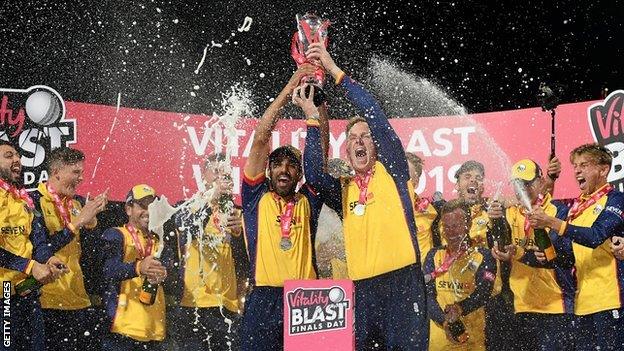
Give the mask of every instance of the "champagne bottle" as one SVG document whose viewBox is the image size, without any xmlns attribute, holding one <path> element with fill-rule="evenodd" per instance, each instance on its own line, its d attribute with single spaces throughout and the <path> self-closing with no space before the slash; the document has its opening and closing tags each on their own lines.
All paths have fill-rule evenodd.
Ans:
<svg viewBox="0 0 624 351">
<path fill-rule="evenodd" d="M 155 302 L 159 285 L 155 283 L 153 284 L 149 282 L 147 277 L 145 277 L 143 283 L 141 291 L 139 295 L 139 301 L 146 305 L 153 305 Z"/>
<path fill-rule="evenodd" d="M 497 218 L 492 219 L 492 224 L 493 236 L 494 240 L 498 243 L 499 250 L 504 250 L 505 246 L 511 245 L 511 233 L 510 229 L 506 224 L 506 219 L 503 217 Z"/>
<path fill-rule="evenodd" d="M 42 286 L 42 284 L 35 279 L 34 276 L 31 275 L 16 285 L 15 288 L 16 294 L 23 297 L 28 295 L 33 292 L 39 290 Z"/>
<path fill-rule="evenodd" d="M 231 193 L 224 193 L 222 194 L 221 194 L 218 200 L 218 204 L 219 210 L 221 213 L 228 214 L 232 211 L 234 207 L 233 196 Z"/>
<path fill-rule="evenodd" d="M 462 321 L 458 319 L 457 321 L 451 322 L 447 324 L 448 329 L 453 339 L 457 342 L 461 343 L 465 343 L 469 338 L 469 336 L 466 330 L 465 326 Z"/>
<path fill-rule="evenodd" d="M 534 228 L 534 238 L 536 245 L 539 249 L 541 251 L 545 254 L 547 261 L 550 261 L 557 257 L 554 247 L 546 230 L 542 228 Z"/>
</svg>

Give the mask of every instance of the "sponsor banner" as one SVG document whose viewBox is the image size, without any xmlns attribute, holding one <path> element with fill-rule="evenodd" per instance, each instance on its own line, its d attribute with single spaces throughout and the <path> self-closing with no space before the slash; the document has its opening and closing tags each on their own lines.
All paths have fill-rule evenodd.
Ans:
<svg viewBox="0 0 624 351">
<path fill-rule="evenodd" d="M 338 350 L 345 351 L 354 350 L 355 345 L 354 324 L 354 301 L 353 297 L 354 287 L 353 282 L 349 280 L 290 280 L 285 282 L 284 289 L 284 351 L 306 351 L 327 350 L 330 344 L 332 350 Z"/>
<path fill-rule="evenodd" d="M 45 161 L 47 155 L 52 148 L 72 145 L 76 140 L 76 121 L 66 116 L 66 106 L 60 94 L 50 87 L 44 86 L 34 86 L 27 89 L 0 89 L 0 139 L 14 142 L 19 149 L 24 176 L 24 184 L 28 190 L 36 188 L 38 183 L 48 179 Z"/>
<path fill-rule="evenodd" d="M 52 89 L 44 87 L 48 95 L 32 100 L 43 105 L 29 113 L 27 100 L 38 87 L 25 90 L 0 90 L 2 97 L 0 108 L 0 139 L 18 139 L 25 169 L 25 184 L 32 189 L 38 182 L 48 178 L 42 163 L 51 147 L 72 144 L 86 153 L 85 179 L 78 192 L 96 194 L 108 188 L 113 199 L 122 199 L 133 185 L 146 183 L 154 186 L 158 192 L 175 201 L 191 196 L 200 186 L 201 169 L 204 158 L 214 152 L 224 151 L 225 134 L 212 115 L 198 115 L 134 109 L 63 101 Z M 536 108 L 448 117 L 395 118 L 390 121 L 401 139 L 406 150 L 416 153 L 426 161 L 417 193 L 430 197 L 436 190 L 442 192 L 447 199 L 455 196 L 454 173 L 464 161 L 474 159 L 486 164 L 486 195 L 491 194 L 501 185 L 504 193 L 512 194 L 508 182 L 510 166 L 519 159 L 532 158 L 545 168 L 550 150 L 550 113 Z M 609 179 L 620 190 L 623 186 L 624 172 L 620 150 L 624 149 L 620 136 L 622 125 L 620 120 L 624 91 L 615 91 L 604 101 L 594 101 L 559 105 L 556 118 L 557 155 L 562 161 L 562 175 L 557 181 L 555 197 L 576 197 L 578 190 L 568 158 L 569 152 L 580 144 L 597 141 L 614 151 L 616 160 Z M 233 180 L 240 185 L 242 168 L 249 153 L 257 118 L 244 118 L 237 125 L 236 147 L 233 156 Z M 306 126 L 304 120 L 284 120 L 279 122 L 273 134 L 273 147 L 291 143 L 303 150 Z M 345 120 L 330 121 L 330 157 L 345 157 Z M 55 109 L 64 111 L 53 119 Z"/>
</svg>

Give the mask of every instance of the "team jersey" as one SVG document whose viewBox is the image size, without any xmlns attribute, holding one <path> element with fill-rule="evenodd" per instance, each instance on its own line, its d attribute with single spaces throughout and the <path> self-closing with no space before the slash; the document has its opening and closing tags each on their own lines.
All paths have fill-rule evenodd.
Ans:
<svg viewBox="0 0 624 351">
<path fill-rule="evenodd" d="M 496 274 L 496 264 L 488 250 L 474 246 L 461 256 L 450 265 L 449 269 L 427 283 L 428 310 L 430 318 L 430 350 L 485 350 L 485 338 L 484 334 L 485 322 L 484 306 L 491 294 Z M 461 307 L 462 313 L 461 319 L 469 336 L 468 342 L 461 344 L 452 343 L 447 339 L 443 328 L 445 307 L 456 303 Z M 425 274 L 429 274 L 440 268 L 450 253 L 444 247 L 430 251 L 426 258 L 424 269 Z"/>
<path fill-rule="evenodd" d="M 509 281 L 511 289 L 514 295 L 514 309 L 516 313 L 526 312 L 555 314 L 562 313 L 573 313 L 573 303 L 575 287 L 572 281 L 572 269 L 574 262 L 572 257 L 559 250 L 557 258 L 550 265 L 540 264 L 534 265 L 532 259 L 527 257 L 524 248 L 535 245 L 534 231 L 531 226 L 525 233 L 525 226 L 526 220 L 524 207 L 512 206 L 506 209 L 506 218 L 511 230 L 512 243 L 517 246 L 516 257 L 512 260 Z M 548 194 L 544 199 L 542 208 L 547 215 L 554 217 L 557 213 L 557 208 L 551 202 L 551 198 Z"/>
<path fill-rule="evenodd" d="M 165 299 L 163 289 L 159 286 L 154 305 L 143 305 L 138 298 L 142 288 L 144 278 L 139 275 L 139 264 L 140 256 L 137 251 L 134 239 L 125 226 L 107 229 L 103 234 L 105 246 L 104 251 L 105 258 L 104 273 L 107 288 L 104 294 L 104 303 L 106 310 L 106 314 L 111 324 L 110 331 L 126 336 L 139 341 L 162 341 L 165 336 Z M 137 228 L 137 237 L 143 249 L 147 250 L 148 241 L 145 235 Z M 159 241 L 155 241 L 150 252 L 146 256 L 156 251 Z"/>
<path fill-rule="evenodd" d="M 624 194 L 613 189 L 608 194 L 604 195 L 574 218 L 568 220 L 561 237 L 573 241 L 572 248 L 575 260 L 575 271 L 578 285 L 575 302 L 575 315 L 586 315 L 602 311 L 621 308 L 624 297 L 624 262 L 614 258 L 610 248 L 610 238 L 615 235 L 622 236 L 624 232 L 624 220 L 623 216 L 624 204 Z M 581 197 L 581 201 L 587 200 L 596 193 L 589 196 Z M 564 214 L 569 215 L 569 203 Z M 601 192 L 602 188 L 595 192 Z"/>
<path fill-rule="evenodd" d="M 14 294 L 15 285 L 26 278 L 30 272 L 34 263 L 31 259 L 33 255 L 33 242 L 31 239 L 33 211 L 26 208 L 26 204 L 22 199 L 16 198 L 9 192 L 0 188 L 0 279 L 3 281 L 11 281 L 12 294 Z M 36 247 L 40 248 L 45 245 L 41 243 Z"/>
<path fill-rule="evenodd" d="M 241 234 L 228 231 L 223 234 L 215 224 L 215 219 L 219 215 L 209 210 L 207 221 L 194 224 L 195 225 L 204 225 L 203 232 L 193 233 L 186 227 L 178 233 L 178 239 L 180 251 L 180 275 L 184 284 L 180 305 L 187 307 L 198 307 L 202 308 L 223 306 L 233 312 L 238 312 L 239 308 L 237 292 L 237 279 L 231 242 L 233 236 L 237 236 Z M 182 228 L 179 223 L 178 228 Z"/>
<path fill-rule="evenodd" d="M 57 210 L 45 183 L 40 183 L 36 192 L 32 193 L 36 208 L 40 216 L 35 217 L 33 225 L 33 234 L 38 240 L 47 242 L 47 248 L 35 257 L 39 262 L 46 262 L 53 255 L 59 258 L 67 267 L 69 272 L 62 275 L 52 283 L 44 285 L 41 290 L 42 294 L 40 299 L 42 308 L 47 309 L 74 310 L 89 307 L 91 303 L 85 289 L 82 269 L 80 265 L 81 254 L 80 231 L 74 232 L 65 227 L 60 215 Z M 61 199 L 72 221 L 76 219 L 82 208 L 82 203 L 80 198 L 76 196 L 72 199 Z M 71 210 L 68 205 L 71 201 Z"/>
<path fill-rule="evenodd" d="M 313 123 L 308 123 L 304 161 L 305 178 L 315 189 L 319 189 L 328 205 L 342 215 L 344 232 L 345 248 L 349 277 L 355 281 L 378 276 L 417 263 L 420 267 L 420 257 L 412 199 L 408 166 L 401 141 L 373 96 L 349 77 L 345 77 L 340 84 L 346 91 L 349 99 L 361 112 L 371 130 L 371 135 L 377 150 L 377 160 L 374 165 L 368 186 L 365 211 L 363 215 L 358 215 L 353 211 L 360 197 L 360 189 L 354 177 L 334 178 L 323 170 L 319 127 Z M 337 198 L 337 194 L 342 194 L 342 204 L 337 204 L 333 199 Z"/>
<path fill-rule="evenodd" d="M 487 233 L 490 226 L 490 220 L 484 205 L 487 200 L 483 199 L 479 202 L 470 206 L 471 219 L 471 226 L 469 234 L 473 242 L 473 245 L 487 249 L 489 247 L 487 239 Z M 496 262 L 497 270 L 496 278 L 492 292 L 493 295 L 497 295 L 502 291 L 503 283 L 504 268 L 498 261 Z M 443 245 L 446 245 L 446 241 L 444 238 L 442 223 L 439 223 L 439 227 L 438 229 L 441 236 L 441 241 Z"/>
<path fill-rule="evenodd" d="M 414 214 L 417 230 L 417 238 L 419 250 L 421 254 L 421 264 L 424 264 L 424 261 L 427 254 L 433 247 L 433 225 L 438 215 L 438 213 L 434 207 L 428 199 L 418 197 L 415 193 L 413 197 Z M 414 185 L 409 184 L 411 193 L 414 193 L 412 189 Z"/>
<path fill-rule="evenodd" d="M 292 244 L 291 249 L 283 250 L 280 246 L 282 236 L 280 224 L 281 218 L 287 206 L 287 202 L 269 189 L 269 182 L 263 173 L 255 176 L 243 175 L 242 198 L 245 240 L 251 265 L 252 284 L 259 286 L 283 287 L 285 280 L 298 279 L 317 279 L 314 244 L 318 218 L 322 204 L 320 197 L 305 183 L 295 195 L 295 201 L 289 235 L 289 239 Z"/>
</svg>

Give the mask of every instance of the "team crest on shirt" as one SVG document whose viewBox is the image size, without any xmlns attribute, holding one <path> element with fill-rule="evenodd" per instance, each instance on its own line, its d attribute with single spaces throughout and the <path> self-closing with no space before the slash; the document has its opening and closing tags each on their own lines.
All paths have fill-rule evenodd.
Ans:
<svg viewBox="0 0 624 351">
<path fill-rule="evenodd" d="M 487 224 L 487 220 L 484 218 L 478 218 L 476 221 L 477 225 L 482 226 L 486 225 Z"/>
<path fill-rule="evenodd" d="M 594 215 L 598 215 L 602 212 L 604 208 L 599 204 L 597 204 L 594 209 L 593 212 Z"/>
<path fill-rule="evenodd" d="M 71 213 L 74 216 L 78 216 L 80 213 L 80 211 L 76 208 L 72 208 Z"/>
</svg>

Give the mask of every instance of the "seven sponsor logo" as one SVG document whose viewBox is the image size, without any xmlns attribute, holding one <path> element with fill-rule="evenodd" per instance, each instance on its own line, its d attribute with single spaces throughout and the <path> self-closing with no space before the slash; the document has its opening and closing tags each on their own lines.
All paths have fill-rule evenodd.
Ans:
<svg viewBox="0 0 624 351">
<path fill-rule="evenodd" d="M 595 141 L 610 150 L 613 155 L 613 161 L 611 170 L 608 177 L 608 181 L 621 191 L 624 191 L 624 115 L 624 90 L 618 90 L 613 92 L 602 102 L 595 103 L 588 108 L 588 119 L 591 131 Z"/>
<path fill-rule="evenodd" d="M 34 86 L 24 90 L 18 89 L 6 89 L 0 88 L 0 139 L 13 142 L 22 156 L 21 161 L 23 168 L 25 187 L 30 190 L 36 188 L 37 184 L 48 179 L 48 175 L 44 163 L 47 154 L 51 149 L 76 143 L 76 121 L 65 117 L 65 104 L 59 93 L 47 86 Z"/>
<path fill-rule="evenodd" d="M 315 332 L 321 332 L 339 329 L 345 329 L 347 324 L 346 318 L 348 309 L 352 307 L 350 301 L 346 297 L 345 291 L 340 286 L 336 286 L 326 289 L 310 289 L 298 288 L 287 293 L 289 320 L 288 330 L 290 335 L 294 335 Z"/>
</svg>

